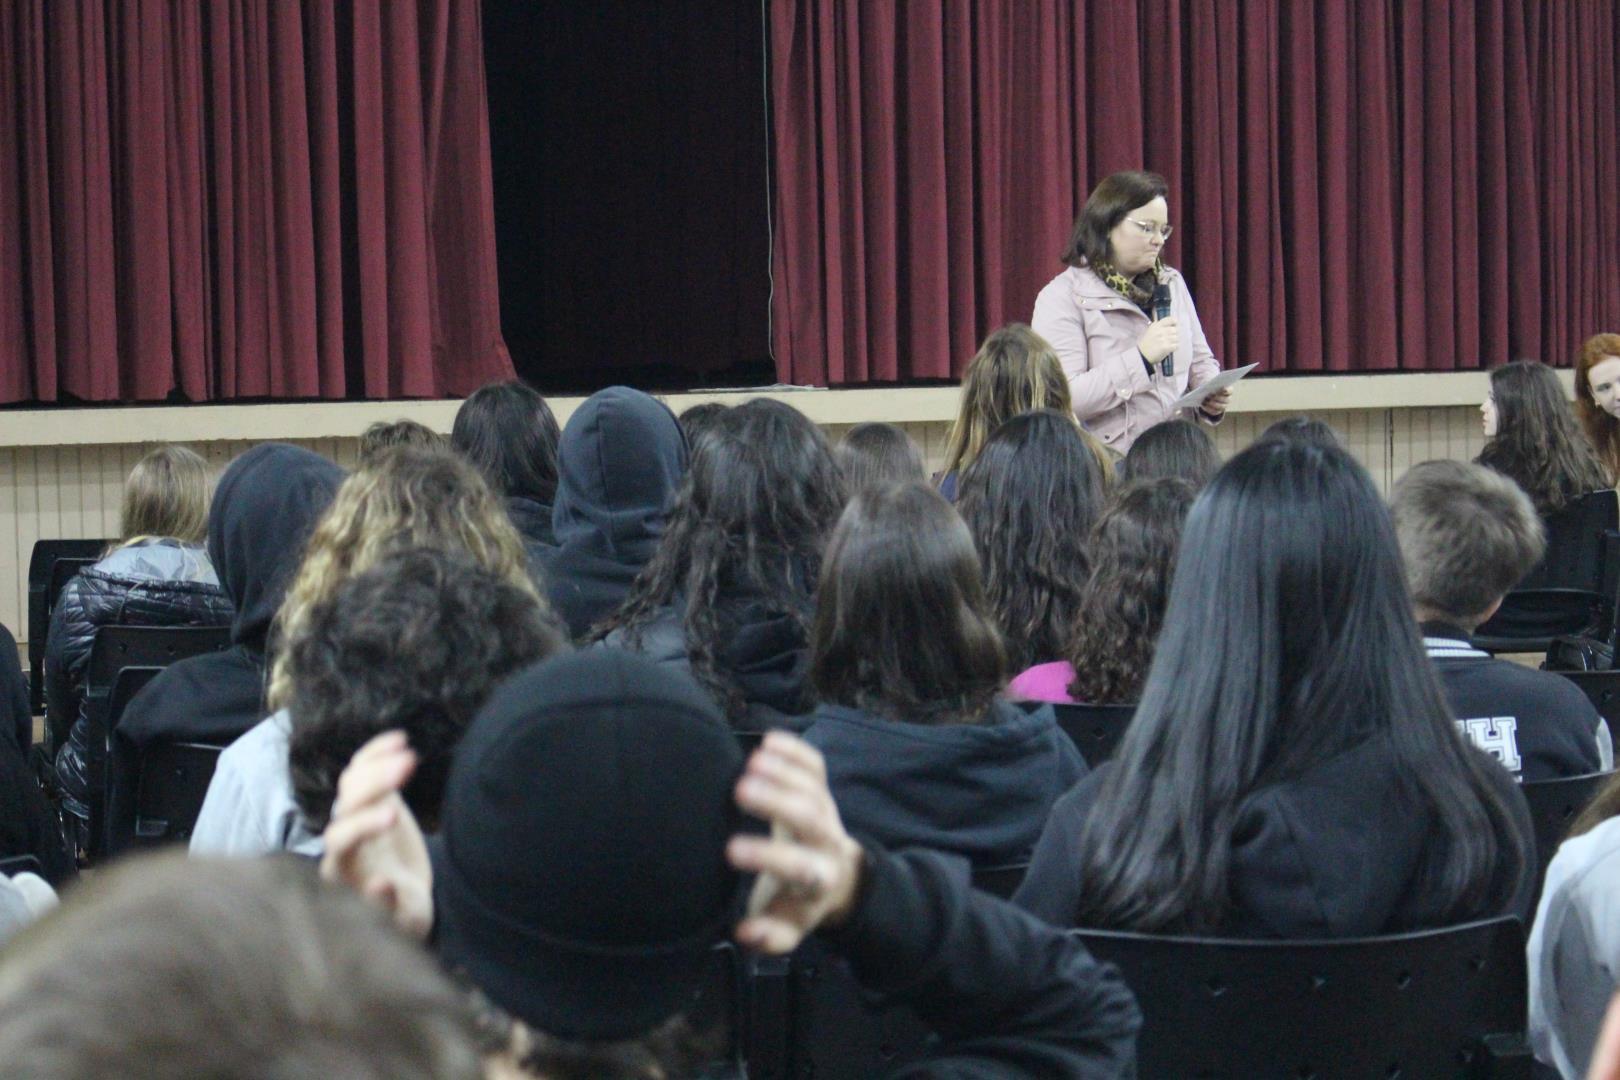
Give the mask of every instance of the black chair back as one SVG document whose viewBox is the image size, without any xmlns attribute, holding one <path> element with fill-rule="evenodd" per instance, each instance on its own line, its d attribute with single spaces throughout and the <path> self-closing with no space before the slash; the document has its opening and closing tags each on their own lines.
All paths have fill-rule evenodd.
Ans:
<svg viewBox="0 0 1620 1080">
<path fill-rule="evenodd" d="M 1303 942 L 1221 940 L 1096 931 L 1076 931 L 1098 959 L 1117 965 L 1145 1014 L 1138 1044 L 1138 1073 L 1144 1077 L 1487 1077 L 1529 1074 L 1529 1052 L 1524 1040 L 1527 998 L 1523 929 L 1517 919 L 1503 918 L 1455 927 L 1380 938 Z"/>
<path fill-rule="evenodd" d="M 43 868 L 37 857 L 31 854 L 0 858 L 0 876 L 8 877 L 23 873 L 32 873 L 43 878 L 44 874 Z"/>
<path fill-rule="evenodd" d="M 789 1075 L 824 1080 L 847 1080 L 888 1075 L 922 1055 L 933 1040 L 932 1032 L 908 1007 L 877 1009 L 870 1004 L 846 961 L 828 951 L 812 937 L 791 958 L 789 977 L 789 1004 L 790 1026 Z"/>
<path fill-rule="evenodd" d="M 1544 652 L 1553 637 L 1595 630 L 1605 637 L 1615 625 L 1617 571 L 1613 564 L 1620 559 L 1616 530 L 1620 523 L 1620 497 L 1613 489 L 1586 494 L 1546 520 L 1548 543 L 1543 560 L 1507 595 L 1498 613 L 1474 634 L 1475 644 L 1488 651 Z"/>
<path fill-rule="evenodd" d="M 975 888 L 1004 899 L 1010 899 L 1017 890 L 1028 869 L 1028 863 L 976 869 L 972 873 L 972 883 Z"/>
<path fill-rule="evenodd" d="M 1583 691 L 1601 716 L 1608 728 L 1615 746 L 1620 747 L 1620 670 L 1599 671 L 1561 671 L 1556 673 L 1574 683 Z"/>
<path fill-rule="evenodd" d="M 28 599 L 27 622 L 28 656 L 30 672 L 30 710 L 37 715 L 44 710 L 43 677 L 43 662 L 50 613 L 61 587 L 51 590 L 54 563 L 64 558 L 95 561 L 113 541 L 92 539 L 43 539 L 35 542 L 31 552 L 27 576 Z"/>
<path fill-rule="evenodd" d="M 1070 737 L 1089 766 L 1093 768 L 1112 757 L 1137 708 L 1134 704 L 1105 705 L 1075 704 L 1054 704 L 1053 708 L 1059 725 Z"/>
<path fill-rule="evenodd" d="M 1521 788 L 1529 808 L 1535 837 L 1537 863 L 1534 895 L 1538 901 L 1548 867 L 1574 820 L 1609 781 L 1611 773 L 1595 773 L 1586 775 L 1548 780 L 1524 782 Z"/>
</svg>

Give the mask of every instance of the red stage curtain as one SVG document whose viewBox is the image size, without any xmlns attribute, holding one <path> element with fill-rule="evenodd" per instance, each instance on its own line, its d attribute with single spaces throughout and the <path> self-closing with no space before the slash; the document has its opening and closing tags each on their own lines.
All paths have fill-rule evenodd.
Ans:
<svg viewBox="0 0 1620 1080">
<path fill-rule="evenodd" d="M 780 378 L 795 383 L 840 384 L 958 376 L 990 328 L 1030 316 L 1036 291 L 1062 267 L 1056 259 L 1089 188 L 1112 170 L 1144 167 L 1167 176 L 1175 234 L 1168 257 L 1188 275 L 1210 341 L 1223 362 L 1290 372 L 1477 368 L 1524 356 L 1567 365 L 1585 335 L 1620 328 L 1620 19 L 1612 0 L 1372 0 L 1311 4 L 1282 0 L 909 0 L 778 0 L 770 9 L 775 198 L 773 342 Z"/>
<path fill-rule="evenodd" d="M 0 400 L 160 400 L 176 390 L 187 399 L 421 397 L 463 393 L 513 370 L 499 331 L 492 200 L 478 0 L 218 0 L 8 0 L 0 9 Z"/>
</svg>

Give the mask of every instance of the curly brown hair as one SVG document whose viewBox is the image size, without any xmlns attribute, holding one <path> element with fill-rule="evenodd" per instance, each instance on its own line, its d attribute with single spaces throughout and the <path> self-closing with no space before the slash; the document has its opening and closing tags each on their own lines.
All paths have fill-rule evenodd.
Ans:
<svg viewBox="0 0 1620 1080">
<path fill-rule="evenodd" d="M 1182 528 L 1196 494 L 1192 484 L 1178 478 L 1160 477 L 1126 485 L 1096 523 L 1091 538 L 1093 569 L 1084 589 L 1068 654 L 1076 676 L 1068 691 L 1076 700 L 1096 704 L 1135 703 L 1147 678 L 1166 605 Z"/>
</svg>

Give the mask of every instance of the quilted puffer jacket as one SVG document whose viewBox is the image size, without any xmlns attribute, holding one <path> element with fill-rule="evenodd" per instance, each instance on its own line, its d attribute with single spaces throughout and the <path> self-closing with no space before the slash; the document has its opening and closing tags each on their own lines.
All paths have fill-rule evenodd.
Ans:
<svg viewBox="0 0 1620 1080">
<path fill-rule="evenodd" d="M 72 725 L 57 751 L 56 772 L 69 810 L 85 817 L 87 722 L 83 712 L 83 684 L 95 632 L 108 625 L 174 626 L 181 625 L 224 626 L 230 624 L 233 611 L 204 548 L 171 539 L 149 539 L 118 548 L 68 582 L 52 614 L 45 659 L 47 718 L 55 734 Z"/>
</svg>

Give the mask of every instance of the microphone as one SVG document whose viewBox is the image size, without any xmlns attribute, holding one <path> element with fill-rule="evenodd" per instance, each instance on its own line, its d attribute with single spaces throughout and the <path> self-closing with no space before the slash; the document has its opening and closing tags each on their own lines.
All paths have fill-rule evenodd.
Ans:
<svg viewBox="0 0 1620 1080">
<path fill-rule="evenodd" d="M 1162 282 L 1156 285 L 1152 295 L 1152 303 L 1155 321 L 1162 320 L 1170 317 L 1172 313 L 1171 291 L 1168 284 Z M 1165 377 L 1171 376 L 1174 371 L 1174 352 L 1161 359 L 1159 366 L 1161 375 Z"/>
</svg>

